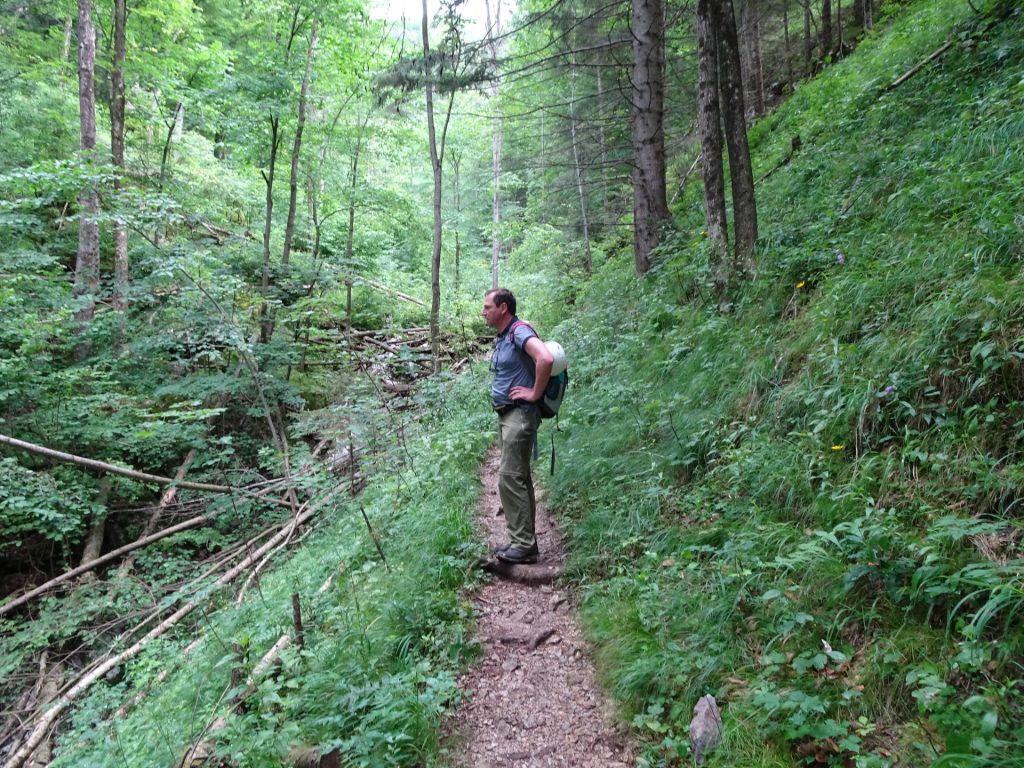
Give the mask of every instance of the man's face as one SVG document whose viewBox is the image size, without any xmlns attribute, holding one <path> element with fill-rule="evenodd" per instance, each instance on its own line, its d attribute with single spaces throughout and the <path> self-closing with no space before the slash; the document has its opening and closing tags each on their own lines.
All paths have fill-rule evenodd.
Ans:
<svg viewBox="0 0 1024 768">
<path fill-rule="evenodd" d="M 503 319 L 507 313 L 507 305 L 503 304 L 499 306 L 495 304 L 492 296 L 486 295 L 484 299 L 482 315 L 488 326 L 495 328 L 499 328 Z"/>
</svg>

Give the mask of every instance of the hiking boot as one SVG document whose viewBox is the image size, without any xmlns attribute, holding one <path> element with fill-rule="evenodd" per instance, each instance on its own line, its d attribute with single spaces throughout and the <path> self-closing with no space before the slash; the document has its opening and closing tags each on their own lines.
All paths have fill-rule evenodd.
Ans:
<svg viewBox="0 0 1024 768">
<path fill-rule="evenodd" d="M 510 545 L 505 549 L 495 552 L 496 557 L 503 562 L 511 564 L 530 564 L 538 562 L 539 551 L 536 545 L 529 548 L 524 548 L 517 545 Z"/>
<path fill-rule="evenodd" d="M 512 546 L 510 542 L 502 545 L 497 545 L 491 548 L 491 553 L 496 556 L 506 551 Z"/>
</svg>

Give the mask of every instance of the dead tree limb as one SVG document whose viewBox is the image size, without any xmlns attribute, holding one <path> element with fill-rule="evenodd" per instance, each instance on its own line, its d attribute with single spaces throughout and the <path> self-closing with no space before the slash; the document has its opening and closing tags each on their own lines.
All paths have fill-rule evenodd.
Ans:
<svg viewBox="0 0 1024 768">
<path fill-rule="evenodd" d="M 57 720 L 75 700 L 114 667 L 133 658 L 152 640 L 162 635 L 175 626 L 209 598 L 211 593 L 230 583 L 291 534 L 297 526 L 309 520 L 321 505 L 311 506 L 303 513 L 294 518 L 280 532 L 245 559 L 214 582 L 210 593 L 204 592 L 201 598 L 187 602 L 127 649 L 105 660 L 68 690 L 37 718 L 36 724 L 29 738 L 4 764 L 4 768 L 22 768 L 28 758 L 43 741 Z"/>
<path fill-rule="evenodd" d="M 217 484 L 201 483 L 183 480 L 176 483 L 174 479 L 142 472 L 133 469 L 58 451 L 0 434 L 0 443 L 36 454 L 67 463 L 71 463 L 97 470 L 159 485 L 172 485 L 193 490 L 221 493 L 241 492 L 241 489 Z"/>
<path fill-rule="evenodd" d="M 212 518 L 206 515 L 200 515 L 119 548 L 89 562 L 72 569 L 0 606 L 0 616 L 7 613 L 37 597 L 82 574 L 93 570 L 116 559 L 120 556 L 182 531 L 201 526 L 211 522 Z"/>
<path fill-rule="evenodd" d="M 938 58 L 948 50 L 953 43 L 952 39 L 947 41 L 923 60 L 918 63 L 886 87 L 883 93 L 886 93 L 895 89 L 907 81 L 928 64 Z"/>
</svg>

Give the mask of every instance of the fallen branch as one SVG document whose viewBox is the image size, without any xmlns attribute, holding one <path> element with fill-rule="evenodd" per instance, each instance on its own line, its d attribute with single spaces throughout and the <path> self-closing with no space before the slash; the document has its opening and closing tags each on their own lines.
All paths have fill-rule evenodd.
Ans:
<svg viewBox="0 0 1024 768">
<path fill-rule="evenodd" d="M 294 518 L 275 536 L 245 559 L 214 582 L 210 591 L 203 593 L 203 597 L 186 603 L 126 650 L 112 656 L 100 664 L 65 693 L 47 710 L 40 717 L 28 740 L 4 763 L 4 768 L 21 768 L 32 753 L 43 741 L 56 721 L 73 702 L 94 683 L 105 675 L 108 671 L 138 655 L 148 642 L 162 635 L 175 626 L 197 608 L 217 590 L 227 585 L 290 535 L 296 527 L 309 520 L 319 508 L 319 503 Z"/>
<path fill-rule="evenodd" d="M 928 64 L 941 56 L 947 50 L 951 47 L 954 40 L 950 39 L 923 60 L 915 65 L 909 70 L 894 81 L 884 89 L 883 94 L 891 91 L 900 86 L 912 77 Z"/>
<path fill-rule="evenodd" d="M 119 475 L 146 482 L 162 485 L 172 485 L 193 490 L 221 493 L 239 492 L 240 489 L 229 486 L 188 481 L 178 481 L 174 479 L 142 472 L 133 469 L 58 451 L 0 434 L 0 444 L 4 444 L 63 462 L 75 464 L 100 471 Z"/>
<path fill-rule="evenodd" d="M 392 295 L 404 301 L 415 304 L 419 306 L 425 306 L 424 302 L 408 295 L 391 289 L 362 277 L 357 277 L 354 279 L 370 287 L 387 294 Z"/>
<path fill-rule="evenodd" d="M 0 616 L 5 614 L 26 603 L 32 599 L 55 588 L 63 583 L 112 561 L 127 553 L 146 546 L 151 543 L 183 531 L 204 525 L 210 522 L 212 518 L 206 515 L 200 515 L 146 537 L 138 539 L 133 543 L 123 546 L 89 562 L 80 565 L 60 575 L 0 606 Z"/>
</svg>

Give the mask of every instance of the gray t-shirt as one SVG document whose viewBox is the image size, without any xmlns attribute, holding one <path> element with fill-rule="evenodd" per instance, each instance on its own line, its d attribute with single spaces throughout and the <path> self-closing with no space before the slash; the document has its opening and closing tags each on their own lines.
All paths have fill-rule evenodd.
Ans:
<svg viewBox="0 0 1024 768">
<path fill-rule="evenodd" d="M 494 375 L 492 387 L 492 401 L 495 406 L 512 405 L 512 400 L 508 395 L 511 389 L 517 386 L 532 388 L 535 380 L 535 363 L 525 350 L 527 339 L 538 336 L 530 327 L 514 316 L 512 320 L 502 333 L 497 335 L 491 361 L 491 369 Z"/>
</svg>

